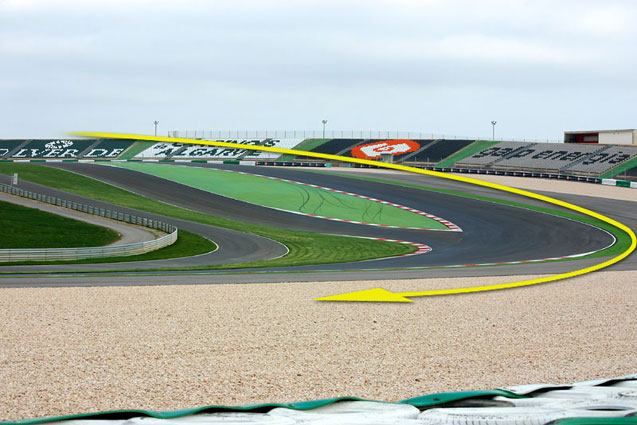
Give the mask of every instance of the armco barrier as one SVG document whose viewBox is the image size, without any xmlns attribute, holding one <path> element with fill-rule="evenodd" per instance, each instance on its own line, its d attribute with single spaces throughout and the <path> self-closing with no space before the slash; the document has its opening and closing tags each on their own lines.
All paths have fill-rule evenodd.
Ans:
<svg viewBox="0 0 637 425">
<path fill-rule="evenodd" d="M 149 241 L 130 244 L 105 246 L 101 247 L 59 248 L 15 249 L 0 249 L 0 262 L 29 261 L 50 261 L 113 257 L 137 255 L 153 251 L 173 244 L 177 239 L 178 228 L 174 226 L 160 221 L 109 210 L 28 191 L 8 185 L 0 184 L 0 191 L 14 195 L 99 216 L 159 230 L 168 233 L 168 235 Z"/>
<path fill-rule="evenodd" d="M 531 171 L 498 170 L 481 168 L 443 168 L 434 166 L 414 165 L 413 168 L 420 168 L 432 171 L 495 175 L 506 176 L 506 175 L 538 178 L 557 179 L 584 182 L 622 187 L 637 188 L 637 182 L 610 179 L 602 179 L 598 177 Z M 139 159 L 115 160 L 104 159 L 102 160 L 84 159 L 62 160 L 58 159 L 48 160 L 6 160 L 0 159 L 0 162 L 12 162 L 16 163 L 31 162 L 78 162 L 83 163 L 106 162 L 157 162 L 192 163 L 217 163 L 220 161 L 196 160 L 174 160 L 162 161 L 155 159 L 137 160 Z M 264 161 L 256 161 L 253 165 L 262 166 L 285 166 L 318 167 L 331 167 L 332 163 L 316 162 L 286 162 Z M 352 164 L 351 167 L 356 168 L 381 168 L 370 165 Z M 248 164 L 252 164 L 252 161 L 239 161 L 241 165 Z M 606 180 L 606 183 L 602 183 L 602 180 Z"/>
</svg>

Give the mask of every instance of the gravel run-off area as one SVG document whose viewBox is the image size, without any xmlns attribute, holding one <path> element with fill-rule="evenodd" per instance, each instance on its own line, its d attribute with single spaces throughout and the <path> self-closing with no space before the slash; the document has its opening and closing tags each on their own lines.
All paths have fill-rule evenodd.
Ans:
<svg viewBox="0 0 637 425">
<path fill-rule="evenodd" d="M 466 295 L 414 298 L 414 303 L 329 303 L 312 301 L 318 297 L 377 287 L 402 292 L 508 282 L 531 276 L 380 281 L 145 287 L 103 287 L 23 289 L 0 289 L 0 419 L 5 420 L 109 410 L 138 408 L 169 410 L 201 406 L 296 401 L 343 396 L 392 401 L 434 392 L 489 389 L 501 386 L 547 382 L 562 383 L 637 373 L 637 271 L 601 272 L 571 279 L 524 288 Z M 596 185 L 578 184 L 586 190 Z M 559 191 L 553 181 L 550 190 Z"/>
</svg>

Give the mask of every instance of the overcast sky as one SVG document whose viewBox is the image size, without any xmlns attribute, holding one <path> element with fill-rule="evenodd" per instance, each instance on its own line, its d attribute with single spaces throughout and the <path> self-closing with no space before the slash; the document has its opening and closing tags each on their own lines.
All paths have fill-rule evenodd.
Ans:
<svg viewBox="0 0 637 425">
<path fill-rule="evenodd" d="M 637 128 L 637 1 L 543 1 L 492 0 L 472 1 L 402 0 L 385 1 L 307 0 L 285 1 L 255 0 L 162 1 L 122 0 L 0 0 L 0 138 L 57 137 L 70 130 L 153 134 L 153 120 L 159 120 L 159 136 L 171 130 L 321 129 L 321 119 L 328 119 L 327 130 L 408 130 L 460 136 L 491 137 L 491 121 L 495 119 L 498 138 L 561 139 L 564 130 Z"/>
</svg>

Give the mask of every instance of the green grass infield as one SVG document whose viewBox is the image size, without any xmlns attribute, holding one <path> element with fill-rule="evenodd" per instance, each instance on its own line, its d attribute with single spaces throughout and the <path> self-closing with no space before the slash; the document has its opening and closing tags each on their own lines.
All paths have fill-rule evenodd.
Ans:
<svg viewBox="0 0 637 425">
<path fill-rule="evenodd" d="M 178 240 L 171 245 L 161 249 L 143 254 L 130 256 L 114 257 L 91 259 L 60 261 L 49 262 L 43 261 L 29 261 L 2 263 L 2 265 L 32 265 L 63 264 L 95 264 L 125 262 L 134 262 L 186 257 L 203 254 L 213 251 L 217 248 L 216 244 L 209 240 L 200 236 L 184 230 L 178 230 Z"/>
<path fill-rule="evenodd" d="M 37 209 L 0 201 L 0 226 L 3 230 L 0 234 L 0 249 L 51 248 L 65 248 L 105 246 L 121 239 L 117 232 L 107 228 L 58 215 Z"/>
<path fill-rule="evenodd" d="M 357 261 L 405 254 L 415 252 L 417 248 L 409 245 L 344 236 L 324 235 L 315 233 L 276 228 L 222 218 L 190 210 L 144 197 L 123 189 L 83 176 L 67 171 L 31 163 L 0 163 L 0 173 L 10 175 L 17 172 L 22 179 L 97 200 L 176 218 L 255 234 L 275 240 L 287 246 L 290 251 L 287 255 L 278 259 L 261 262 L 228 266 L 233 268 L 246 267 L 307 265 Z"/>
</svg>

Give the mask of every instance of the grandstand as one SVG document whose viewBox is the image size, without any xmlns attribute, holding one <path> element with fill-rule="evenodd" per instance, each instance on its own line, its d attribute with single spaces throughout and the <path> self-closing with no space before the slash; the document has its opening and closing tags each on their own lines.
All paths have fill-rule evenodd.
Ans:
<svg viewBox="0 0 637 425">
<path fill-rule="evenodd" d="M 30 140 L 21 146 L 11 154 L 11 158 L 54 158 L 65 159 L 78 158 L 84 152 L 97 143 L 97 140 L 57 140 L 44 139 L 40 140 Z"/>
<path fill-rule="evenodd" d="M 185 144 L 179 143 L 168 143 L 160 142 L 152 145 L 146 149 L 138 153 L 135 157 L 138 159 L 163 159 L 170 158 L 172 155 L 181 150 L 185 147 Z"/>
<path fill-rule="evenodd" d="M 225 160 L 229 159 L 236 160 L 241 160 L 274 159 L 280 155 L 276 153 L 243 149 L 228 148 L 206 145 L 198 145 L 178 143 L 161 142 L 154 144 L 136 155 L 137 159 L 158 159 L 162 160 L 171 159 L 175 160 L 180 159 Z M 290 149 L 302 142 L 302 139 L 248 139 L 244 140 L 228 139 L 218 141 L 239 144 Z"/>
<path fill-rule="evenodd" d="M 457 161 L 455 166 L 470 167 L 558 172 L 572 174 L 600 175 L 627 161 L 637 157 L 637 147 L 589 144 L 585 145 L 577 144 L 542 143 L 500 142 L 461 160 Z"/>
<path fill-rule="evenodd" d="M 425 164 L 426 163 L 436 163 L 462 149 L 472 144 L 475 140 L 419 139 L 332 139 L 324 142 L 307 150 L 312 152 L 350 157 L 354 156 L 352 152 L 353 148 L 360 148 L 366 146 L 373 146 L 375 144 L 403 142 L 408 143 L 416 143 L 419 147 L 418 149 L 406 151 L 397 151 L 393 153 L 393 162 L 399 163 L 404 162 Z M 302 156 L 292 157 L 286 156 L 286 160 L 293 161 L 315 160 L 315 158 Z"/>
<path fill-rule="evenodd" d="M 381 154 L 391 154 L 393 162 L 428 168 L 434 164 L 435 169 L 449 170 L 453 169 L 468 172 L 522 172 L 531 175 L 550 173 L 554 175 L 592 177 L 607 179 L 620 175 L 629 180 L 637 180 L 637 146 L 590 143 L 547 143 L 445 139 L 364 139 L 360 138 L 312 139 L 266 139 L 224 139 L 219 141 L 241 144 L 299 150 L 318 153 L 378 160 Z M 13 139 L 0 141 L 0 159 L 5 160 L 119 160 L 250 161 L 258 165 L 282 165 L 323 166 L 326 161 L 307 156 L 283 155 L 270 152 L 183 143 L 98 139 Z"/>
<path fill-rule="evenodd" d="M 21 146 L 25 144 L 25 140 L 3 140 L 0 144 L 0 158 L 9 157 L 13 154 L 13 152 L 20 148 Z"/>
<path fill-rule="evenodd" d="M 500 167 L 510 167 L 522 169 L 530 169 L 556 171 L 567 168 L 571 164 L 584 160 L 591 155 L 607 148 L 596 145 L 569 145 L 557 143 L 547 143 L 545 144 L 535 144 L 524 147 L 494 162 L 493 165 Z"/>
<path fill-rule="evenodd" d="M 593 174 L 602 174 L 611 169 L 633 158 L 637 157 L 637 147 L 623 146 L 606 146 L 582 161 L 568 167 L 563 171 Z"/>
<path fill-rule="evenodd" d="M 637 181 L 637 166 L 616 175 L 615 177 L 620 178 L 627 180 Z"/>
<path fill-rule="evenodd" d="M 531 143 L 509 142 L 501 142 L 494 146 L 491 146 L 472 155 L 467 158 L 459 160 L 456 164 L 459 166 L 487 166 L 492 164 L 501 159 L 522 151 L 522 150 L 535 144 Z"/>
<path fill-rule="evenodd" d="M 21 159 L 57 159 L 64 160 L 85 158 L 92 159 L 97 159 L 101 158 L 114 159 L 118 157 L 133 144 L 133 141 L 127 140 L 75 139 L 38 139 L 34 140 L 4 140 L 0 141 L 0 157 L 20 160 Z"/>
<path fill-rule="evenodd" d="M 463 140 L 455 139 L 451 140 L 439 139 L 436 140 L 413 155 L 405 158 L 405 161 L 420 163 L 437 163 L 475 142 L 475 140 Z"/>
<path fill-rule="evenodd" d="M 348 157 L 357 157 L 363 159 L 380 159 L 380 155 L 384 153 L 392 155 L 392 162 L 401 162 L 406 158 L 421 150 L 432 143 L 432 140 L 391 139 L 375 139 L 371 140 L 366 140 L 343 151 L 340 155 Z"/>
<path fill-rule="evenodd" d="M 87 159 L 98 158 L 103 158 L 110 159 L 117 158 L 133 144 L 133 141 L 127 140 L 100 140 L 97 144 L 93 145 L 89 150 L 83 153 L 82 157 Z"/>
<path fill-rule="evenodd" d="M 351 150 L 351 148 L 362 143 L 367 142 L 371 142 L 374 140 L 354 139 L 331 139 L 320 145 L 310 150 L 312 152 L 326 154 L 338 155 L 347 151 Z"/>
</svg>

